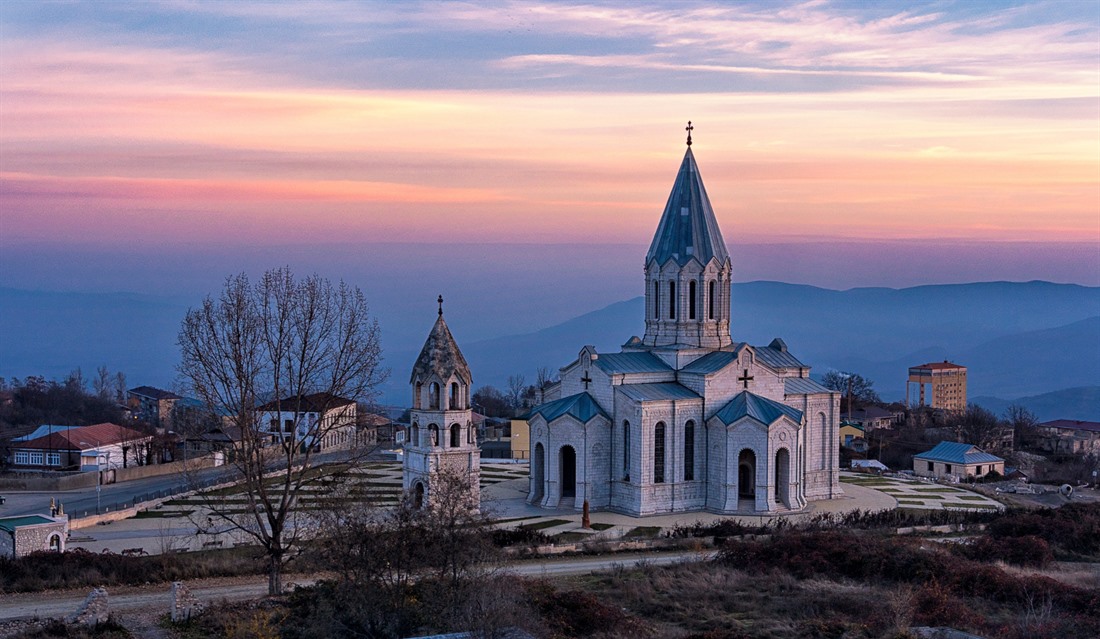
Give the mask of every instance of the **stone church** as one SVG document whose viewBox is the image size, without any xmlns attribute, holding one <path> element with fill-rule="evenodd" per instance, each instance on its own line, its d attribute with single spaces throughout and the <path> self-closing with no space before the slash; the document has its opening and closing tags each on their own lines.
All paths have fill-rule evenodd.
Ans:
<svg viewBox="0 0 1100 639">
<path fill-rule="evenodd" d="M 732 264 L 692 152 L 689 126 L 688 147 L 645 260 L 645 334 L 629 338 L 618 353 L 598 353 L 592 345 L 583 347 L 575 361 L 560 369 L 560 381 L 544 390 L 543 401 L 529 413 L 532 453 L 529 502 L 546 507 L 582 507 L 587 500 L 592 510 L 609 510 L 636 516 L 702 510 L 718 513 L 771 514 L 803 510 L 809 501 L 838 497 L 839 394 L 809 379 L 810 368 L 791 353 L 780 338 L 762 346 L 733 341 L 730 324 Z"/>
</svg>

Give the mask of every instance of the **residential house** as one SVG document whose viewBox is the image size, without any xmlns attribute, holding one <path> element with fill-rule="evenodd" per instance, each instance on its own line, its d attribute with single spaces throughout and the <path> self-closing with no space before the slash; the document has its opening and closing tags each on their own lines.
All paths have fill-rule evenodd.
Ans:
<svg viewBox="0 0 1100 639">
<path fill-rule="evenodd" d="M 915 455 L 913 459 L 913 470 L 916 475 L 937 478 L 951 476 L 964 478 L 969 477 L 982 477 L 991 472 L 1004 475 L 1004 459 L 985 452 L 971 444 L 942 441 L 931 450 Z"/>
<path fill-rule="evenodd" d="M 1044 422 L 1037 425 L 1040 435 L 1039 444 L 1042 449 L 1054 453 L 1077 454 L 1100 454 L 1100 422 L 1076 420 L 1061 419 Z"/>
<path fill-rule="evenodd" d="M 352 447 L 358 443 L 356 438 L 357 418 L 357 406 L 355 401 L 326 393 L 316 393 L 273 401 L 258 407 L 260 431 L 270 437 L 271 444 L 280 443 L 292 438 L 301 445 L 310 447 L 315 451 Z"/>
<path fill-rule="evenodd" d="M 894 412 L 885 409 L 877 406 L 868 406 L 868 407 L 857 409 L 846 414 L 848 423 L 857 424 L 867 431 L 883 428 L 888 428 L 896 421 L 896 416 Z"/>
<path fill-rule="evenodd" d="M 94 471 L 122 468 L 139 464 L 144 451 L 142 447 L 152 442 L 152 436 L 111 422 L 82 427 L 45 425 L 41 426 L 29 435 L 15 439 L 10 446 L 12 452 L 11 463 L 14 468 L 21 469 Z"/>
<path fill-rule="evenodd" d="M 863 425 L 842 420 L 839 432 L 841 446 L 861 452 L 866 452 L 868 445 L 865 435 L 865 429 Z"/>
<path fill-rule="evenodd" d="M 127 403 L 133 417 L 157 427 L 172 428 L 171 419 L 173 407 L 182 397 L 172 392 L 149 386 L 140 386 L 127 391 Z"/>
</svg>

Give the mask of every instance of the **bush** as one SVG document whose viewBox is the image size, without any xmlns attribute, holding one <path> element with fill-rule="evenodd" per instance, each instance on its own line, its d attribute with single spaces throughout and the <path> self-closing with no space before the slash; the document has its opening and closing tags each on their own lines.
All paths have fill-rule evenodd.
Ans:
<svg viewBox="0 0 1100 639">
<path fill-rule="evenodd" d="M 951 549 L 958 554 L 977 561 L 986 562 L 1001 561 L 1019 566 L 1046 567 L 1053 559 L 1053 554 L 1048 543 L 1040 537 L 1033 535 L 1027 535 L 1019 537 L 997 537 L 985 535 L 968 544 L 954 544 Z"/>
</svg>

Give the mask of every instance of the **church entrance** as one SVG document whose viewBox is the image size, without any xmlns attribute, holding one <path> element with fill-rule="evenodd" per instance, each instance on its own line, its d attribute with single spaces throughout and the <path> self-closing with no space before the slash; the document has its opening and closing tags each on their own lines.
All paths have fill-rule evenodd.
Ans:
<svg viewBox="0 0 1100 639">
<path fill-rule="evenodd" d="M 576 497 L 576 454 L 574 448 L 570 446 L 563 446 L 560 452 L 561 490 L 561 497 Z"/>
<path fill-rule="evenodd" d="M 790 478 L 790 455 L 788 449 L 784 448 L 777 451 L 775 461 L 775 498 L 776 502 L 789 508 L 791 507 L 789 494 Z"/>
<path fill-rule="evenodd" d="M 545 474 L 545 452 L 542 443 L 536 443 L 531 463 L 532 493 L 529 497 L 529 501 L 533 503 L 537 503 L 542 499 L 546 479 Z"/>
<path fill-rule="evenodd" d="M 413 495 L 413 504 L 414 508 L 418 509 L 423 508 L 425 491 L 424 486 L 421 482 L 417 482 L 414 484 Z"/>
<path fill-rule="evenodd" d="M 756 490 L 755 484 L 756 472 L 756 461 L 754 452 L 748 449 L 740 451 L 738 462 L 738 494 L 739 498 L 755 500 Z"/>
</svg>

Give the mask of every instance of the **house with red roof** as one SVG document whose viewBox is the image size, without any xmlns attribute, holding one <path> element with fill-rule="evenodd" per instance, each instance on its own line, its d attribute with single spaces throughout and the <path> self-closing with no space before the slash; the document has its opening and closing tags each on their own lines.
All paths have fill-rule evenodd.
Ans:
<svg viewBox="0 0 1100 639">
<path fill-rule="evenodd" d="M 30 434 L 12 441 L 10 463 L 14 469 L 25 469 L 71 471 L 78 470 L 83 471 L 106 470 L 137 465 L 142 446 L 151 442 L 152 436 L 130 428 L 111 423 L 103 423 L 87 426 L 67 426 L 43 425 Z"/>
<path fill-rule="evenodd" d="M 1038 424 L 1038 429 L 1041 434 L 1039 444 L 1042 449 L 1055 453 L 1082 454 L 1100 453 L 1100 422 L 1079 420 L 1059 419 Z"/>
</svg>

